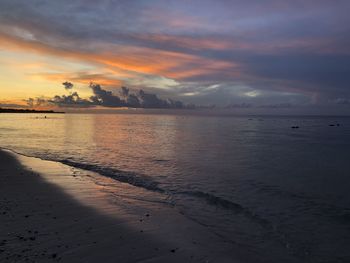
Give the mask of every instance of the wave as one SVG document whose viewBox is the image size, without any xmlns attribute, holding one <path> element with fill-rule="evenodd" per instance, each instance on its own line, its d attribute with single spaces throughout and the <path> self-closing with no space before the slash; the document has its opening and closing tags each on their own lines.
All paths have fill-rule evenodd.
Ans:
<svg viewBox="0 0 350 263">
<path fill-rule="evenodd" d="M 205 200 L 208 204 L 223 208 L 231 211 L 237 214 L 241 214 L 245 216 L 247 218 L 253 221 L 266 228 L 270 228 L 272 227 L 271 223 L 267 220 L 262 218 L 256 214 L 251 211 L 250 209 L 232 201 L 216 196 L 216 195 L 205 192 L 199 191 L 185 191 L 177 193 L 180 194 L 196 197 Z"/>
<path fill-rule="evenodd" d="M 230 200 L 217 196 L 211 193 L 200 191 L 166 189 L 166 188 L 160 186 L 160 183 L 145 175 L 138 173 L 132 172 L 90 164 L 76 162 L 67 159 L 58 161 L 62 163 L 74 167 L 98 173 L 98 174 L 109 177 L 121 182 L 127 183 L 134 186 L 143 188 L 152 191 L 162 193 L 168 195 L 168 199 L 170 204 L 174 205 L 174 197 L 178 195 L 185 195 L 194 197 L 200 200 L 204 200 L 207 204 L 224 209 L 229 210 L 237 214 L 240 214 L 266 228 L 271 228 L 272 226 L 271 222 L 261 217 L 252 211 L 250 209 Z M 310 213 L 319 213 L 321 216 L 331 218 L 338 221 L 343 224 L 350 224 L 350 209 L 347 207 L 341 207 L 324 201 L 318 200 L 312 197 L 302 193 L 289 192 L 273 186 L 265 185 L 261 183 L 249 181 L 249 183 L 256 189 L 265 193 L 266 194 L 275 195 L 281 198 L 298 202 L 300 207 L 302 207 Z"/>
<path fill-rule="evenodd" d="M 129 172 L 120 170 L 113 168 L 108 168 L 90 164 L 80 163 L 65 159 L 66 160 L 58 160 L 62 163 L 73 167 L 90 171 L 95 172 L 101 175 L 106 176 L 131 185 L 143 188 L 149 190 L 158 192 L 163 193 L 166 191 L 160 187 L 159 188 L 159 183 L 153 180 L 146 176 L 141 175 L 133 172 Z"/>
<path fill-rule="evenodd" d="M 203 201 L 203 200 L 210 205 L 232 211 L 237 214 L 241 214 L 266 227 L 270 225 L 268 221 L 259 217 L 247 208 L 239 204 L 207 192 L 199 191 L 187 191 L 171 190 L 160 187 L 159 183 L 144 175 L 138 174 L 137 173 L 124 171 L 113 168 L 101 167 L 96 165 L 80 163 L 69 160 L 60 160 L 61 163 L 77 168 L 90 171 L 95 172 L 101 175 L 109 177 L 121 182 L 127 183 L 134 186 L 143 188 L 147 190 L 163 193 L 168 195 L 172 201 L 170 203 L 174 201 L 173 197 L 180 195 L 184 195 L 191 196 Z"/>
<path fill-rule="evenodd" d="M 137 173 L 124 171 L 113 168 L 101 167 L 96 165 L 80 163 L 65 159 L 66 160 L 60 160 L 61 163 L 77 168 L 95 172 L 101 175 L 109 177 L 121 182 L 127 183 L 134 186 L 144 188 L 144 189 L 161 193 L 168 195 L 169 204 L 176 205 L 176 201 L 174 204 L 174 197 L 180 195 L 184 195 L 191 196 L 203 201 L 204 200 L 207 204 L 227 210 L 229 210 L 236 214 L 240 214 L 266 228 L 270 228 L 271 224 L 270 222 L 260 217 L 247 208 L 239 204 L 207 192 L 199 191 L 181 191 L 165 189 L 159 186 L 159 182 L 157 182 L 146 176 Z"/>
<path fill-rule="evenodd" d="M 116 180 L 125 183 L 148 190 L 164 194 L 168 196 L 167 201 L 168 205 L 176 205 L 176 196 L 183 195 L 194 197 L 201 201 L 205 201 L 206 203 L 215 207 L 219 207 L 223 209 L 228 210 L 236 214 L 240 214 L 265 228 L 271 228 L 271 223 L 256 214 L 246 207 L 244 207 L 240 204 L 234 202 L 207 192 L 199 191 L 187 191 L 162 188 L 158 182 L 145 175 L 133 172 L 125 171 L 114 168 L 102 167 L 97 165 L 77 162 L 67 159 L 46 158 L 47 157 L 36 157 L 44 160 L 55 161 L 73 167 L 80 169 L 98 173 L 99 174 Z M 18 154 L 30 157 L 32 156 L 14 151 L 10 149 L 5 149 Z"/>
<path fill-rule="evenodd" d="M 236 214 L 241 214 L 251 220 L 265 227 L 270 227 L 270 222 L 260 217 L 247 208 L 239 204 L 207 192 L 199 191 L 192 191 L 170 190 L 159 186 L 159 182 L 155 181 L 148 177 L 144 175 L 132 172 L 124 171 L 117 169 L 113 168 L 101 167 L 97 165 L 90 164 L 80 163 L 65 159 L 58 162 L 77 168 L 90 171 L 95 172 L 101 175 L 106 176 L 121 182 L 127 183 L 134 186 L 143 188 L 147 190 L 153 191 L 165 194 L 169 196 L 168 200 L 170 204 L 174 205 L 174 197 L 180 195 L 185 195 L 194 197 L 202 201 L 205 201 L 207 204 L 227 210 L 229 210 Z"/>
</svg>

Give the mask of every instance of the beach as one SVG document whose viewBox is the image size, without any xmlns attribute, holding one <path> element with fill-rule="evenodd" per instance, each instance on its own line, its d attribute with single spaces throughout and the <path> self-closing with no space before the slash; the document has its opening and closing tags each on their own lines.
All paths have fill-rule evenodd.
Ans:
<svg viewBox="0 0 350 263">
<path fill-rule="evenodd" d="M 105 190 L 109 179 L 104 180 L 105 185 L 97 185 L 91 176 L 79 174 L 65 165 L 33 158 L 22 156 L 6 151 L 0 151 L 0 262 L 7 262 L 187 262 L 240 262 L 234 259 L 231 245 L 219 241 L 217 236 L 210 234 L 201 226 L 192 222 L 170 207 L 143 205 L 141 201 L 135 204 L 122 198 L 108 198 L 110 192 Z"/>
</svg>

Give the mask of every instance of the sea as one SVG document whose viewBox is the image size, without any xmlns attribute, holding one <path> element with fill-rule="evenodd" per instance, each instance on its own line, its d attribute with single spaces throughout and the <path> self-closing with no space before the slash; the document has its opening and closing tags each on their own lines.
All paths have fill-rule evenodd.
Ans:
<svg viewBox="0 0 350 263">
<path fill-rule="evenodd" d="M 93 171 L 116 180 L 142 188 L 152 193 L 163 194 L 166 205 L 172 206 L 185 216 L 219 236 L 223 241 L 239 246 L 242 251 L 260 254 L 264 262 L 350 262 L 350 117 L 338 116 L 242 116 L 215 114 L 195 114 L 183 112 L 156 112 L 139 111 L 108 114 L 95 113 L 38 114 L 0 114 L 0 147 L 25 155 L 60 162 L 73 167 Z M 149 198 L 147 202 L 156 202 L 160 200 Z M 135 200 L 142 198 L 135 193 Z"/>
</svg>

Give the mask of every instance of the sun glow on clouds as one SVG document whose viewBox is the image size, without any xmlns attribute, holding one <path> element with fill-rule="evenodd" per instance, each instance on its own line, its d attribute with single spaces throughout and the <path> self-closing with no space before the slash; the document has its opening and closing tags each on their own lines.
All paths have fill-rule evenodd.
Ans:
<svg viewBox="0 0 350 263">
<path fill-rule="evenodd" d="M 13 35 L 23 39 L 32 41 L 36 40 L 33 34 L 30 32 L 26 30 L 24 30 L 20 28 L 14 27 L 16 28 L 11 28 L 12 33 Z"/>
<path fill-rule="evenodd" d="M 179 85 L 178 80 L 217 72 L 222 74 L 231 68 L 232 72 L 227 73 L 232 76 L 236 67 L 233 63 L 203 58 L 195 55 L 188 55 L 177 52 L 163 51 L 150 48 L 140 47 L 129 47 L 117 45 L 108 45 L 105 47 L 99 47 L 104 51 L 96 53 L 77 52 L 73 50 L 57 50 L 49 45 L 43 44 L 39 42 L 3 35 L 2 38 L 8 42 L 8 48 L 19 52 L 28 50 L 32 51 L 38 56 L 42 58 L 46 57 L 50 60 L 52 65 L 61 64 L 65 62 L 79 65 L 76 69 L 70 65 L 66 69 L 55 67 L 53 71 L 45 72 L 44 67 L 42 71 L 32 75 L 32 80 L 42 80 L 46 79 L 50 81 L 67 79 L 81 83 L 85 83 L 94 79 L 105 85 L 115 85 L 123 83 L 137 86 L 142 85 L 160 88 L 167 88 Z M 72 73 L 69 72 L 76 72 L 78 67 L 89 68 L 94 68 L 100 71 L 108 70 L 113 71 L 114 76 L 108 76 L 108 74 L 92 73 L 88 74 Z"/>
<path fill-rule="evenodd" d="M 253 91 L 245 92 L 244 95 L 250 97 L 256 97 L 260 95 L 260 92 L 256 90 Z"/>
<path fill-rule="evenodd" d="M 62 91 L 61 84 L 62 80 L 75 80 L 77 84 L 77 88 L 79 88 L 79 83 L 88 83 L 97 78 L 92 75 L 88 82 L 85 76 L 75 76 L 74 78 L 70 72 L 75 72 L 79 70 L 93 70 L 93 66 L 86 64 L 67 60 L 63 60 L 56 56 L 44 55 L 36 53 L 27 52 L 24 50 L 15 49 L 17 50 L 4 50 L 0 51 L 0 70 L 2 74 L 0 74 L 1 94 L 4 98 L 11 98 L 17 101 L 20 101 L 28 97 L 52 96 Z M 84 95 L 89 95 L 91 94 L 84 89 L 80 92 Z M 103 76 L 100 80 L 106 80 Z M 12 87 L 7 89 L 6 87 Z"/>
<path fill-rule="evenodd" d="M 76 0 L 67 4 L 65 0 L 44 2 L 34 7 L 34 1 L 2 0 L 0 7 L 0 100 L 16 100 L 30 96 L 50 96 L 59 92 L 63 81 L 70 81 L 74 83 L 82 96 L 89 96 L 89 89 L 83 88 L 91 81 L 98 82 L 110 91 L 122 85 L 132 88 L 155 89 L 175 97 L 184 96 L 193 99 L 193 104 L 199 98 L 210 105 L 216 96 L 216 103 L 221 104 L 231 101 L 250 100 L 270 99 L 272 103 L 283 103 L 291 98 L 297 103 L 304 103 L 307 97 L 311 104 L 323 101 L 335 101 L 335 97 L 348 100 L 350 96 L 348 85 L 350 79 L 349 19 L 347 12 L 350 6 L 349 1 L 340 1 L 336 6 L 327 1 L 283 1 L 267 0 L 263 7 L 259 1 L 216 1 L 212 0 L 174 1 L 88 1 Z"/>
<path fill-rule="evenodd" d="M 137 79 L 132 79 L 127 82 L 132 86 L 143 87 L 145 87 L 143 86 L 155 88 L 168 90 L 174 88 L 181 84 L 180 83 L 173 79 L 168 78 L 164 77 L 157 77 L 159 76 L 154 77 L 144 76 L 144 77 Z"/>
<path fill-rule="evenodd" d="M 180 95 L 187 96 L 195 96 L 201 94 L 198 92 L 187 92 Z"/>
</svg>

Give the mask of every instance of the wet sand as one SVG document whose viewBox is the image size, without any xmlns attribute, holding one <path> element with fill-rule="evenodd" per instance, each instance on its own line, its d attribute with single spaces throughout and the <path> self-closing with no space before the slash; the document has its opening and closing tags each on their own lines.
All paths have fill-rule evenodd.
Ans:
<svg viewBox="0 0 350 263">
<path fill-rule="evenodd" d="M 233 245 L 225 242 L 202 226 L 181 215 L 177 209 L 161 202 L 164 197 L 160 195 L 159 202 L 148 202 L 150 193 L 99 175 L 70 167 L 62 164 L 24 156 L 1 150 L 0 155 L 0 262 L 242 262 L 236 258 L 240 255 Z M 140 198 L 135 200 L 135 190 Z M 153 198 L 156 193 L 151 193 Z"/>
</svg>

